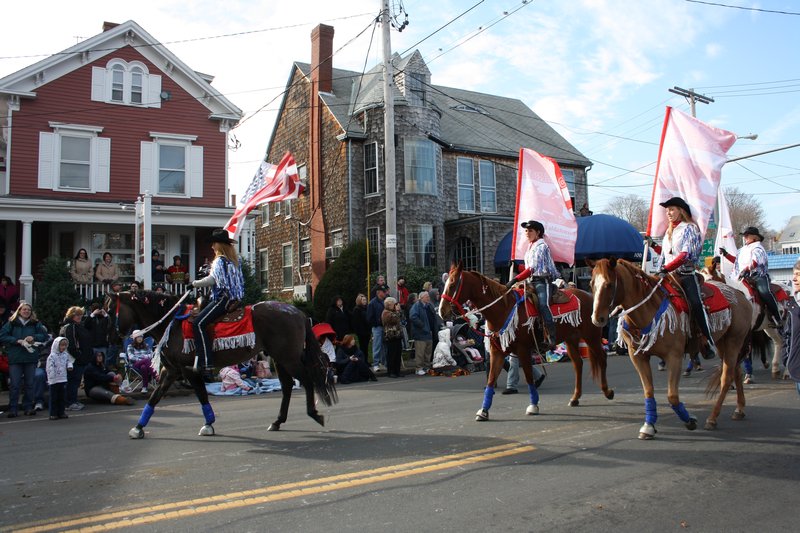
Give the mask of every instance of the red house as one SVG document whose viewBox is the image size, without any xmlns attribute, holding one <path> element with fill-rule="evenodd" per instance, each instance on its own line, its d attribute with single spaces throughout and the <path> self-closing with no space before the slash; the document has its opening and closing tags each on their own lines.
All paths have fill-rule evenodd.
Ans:
<svg viewBox="0 0 800 533">
<path fill-rule="evenodd" d="M 0 80 L 0 269 L 19 283 L 23 299 L 32 297 L 32 280 L 39 264 L 48 256 L 74 257 L 79 249 L 85 248 L 96 263 L 106 251 L 111 252 L 123 282 L 133 280 L 136 255 L 134 202 L 145 193 L 152 195 L 152 245 L 171 265 L 173 256 L 180 255 L 191 274 L 209 253 L 205 239 L 214 227 L 222 227 L 233 212 L 228 203 L 227 158 L 228 133 L 240 120 L 243 112 L 211 86 L 212 77 L 192 70 L 133 20 L 120 24 L 105 23 L 102 33 Z M 149 267 L 150 253 L 147 249 L 145 262 Z"/>
</svg>

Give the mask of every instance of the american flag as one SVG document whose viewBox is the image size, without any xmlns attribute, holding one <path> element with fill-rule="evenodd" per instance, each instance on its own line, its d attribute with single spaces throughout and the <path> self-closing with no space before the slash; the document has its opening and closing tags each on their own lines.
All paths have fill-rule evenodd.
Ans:
<svg viewBox="0 0 800 533">
<path fill-rule="evenodd" d="M 241 224 L 247 215 L 258 206 L 265 203 L 296 199 L 304 188 L 300 182 L 296 163 L 291 153 L 287 152 L 277 166 L 266 163 L 262 163 L 253 181 L 246 192 L 244 204 L 237 209 L 225 227 L 232 239 L 236 239 L 241 231 Z"/>
</svg>

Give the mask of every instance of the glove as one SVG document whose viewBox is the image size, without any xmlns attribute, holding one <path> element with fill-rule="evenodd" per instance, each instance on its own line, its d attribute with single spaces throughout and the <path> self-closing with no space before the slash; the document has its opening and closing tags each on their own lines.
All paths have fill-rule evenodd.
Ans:
<svg viewBox="0 0 800 533">
<path fill-rule="evenodd" d="M 511 289 L 519 282 L 515 279 L 513 278 L 507 282 L 505 286 L 506 286 L 507 289 Z"/>
<path fill-rule="evenodd" d="M 655 241 L 653 240 L 651 236 L 648 235 L 644 237 L 644 238 L 648 246 L 652 248 L 653 247 L 656 245 Z"/>
<path fill-rule="evenodd" d="M 193 280 L 191 283 L 191 285 L 193 288 L 197 287 L 197 280 Z"/>
<path fill-rule="evenodd" d="M 662 267 L 658 272 L 657 275 L 662 279 L 668 276 L 669 272 L 666 268 Z"/>
<path fill-rule="evenodd" d="M 728 254 L 728 253 L 726 249 L 727 248 L 721 247 L 720 246 L 719 251 L 720 255 L 725 256 L 729 255 Z"/>
</svg>

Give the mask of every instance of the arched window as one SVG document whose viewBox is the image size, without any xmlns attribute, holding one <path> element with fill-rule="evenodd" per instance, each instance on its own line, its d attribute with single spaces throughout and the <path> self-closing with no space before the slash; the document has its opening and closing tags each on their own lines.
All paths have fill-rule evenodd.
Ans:
<svg viewBox="0 0 800 533">
<path fill-rule="evenodd" d="M 116 64 L 111 67 L 111 100 L 117 102 L 124 102 L 124 87 L 125 67 L 120 64 Z"/>
<path fill-rule="evenodd" d="M 461 261 L 465 270 L 479 270 L 477 249 L 469 237 L 460 237 L 456 243 L 453 257 L 455 263 Z"/>
<path fill-rule="evenodd" d="M 139 61 L 128 62 L 119 58 L 113 58 L 104 67 L 93 67 L 92 74 L 91 99 L 96 101 L 141 107 L 161 107 L 161 75 L 150 75 L 145 64 Z"/>
</svg>

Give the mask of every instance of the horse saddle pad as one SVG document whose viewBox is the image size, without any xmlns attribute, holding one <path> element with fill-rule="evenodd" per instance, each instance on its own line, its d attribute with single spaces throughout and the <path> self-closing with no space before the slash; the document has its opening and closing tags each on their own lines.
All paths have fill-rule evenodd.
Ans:
<svg viewBox="0 0 800 533">
<path fill-rule="evenodd" d="M 730 304 L 724 296 L 719 288 L 711 284 L 703 283 L 701 286 L 701 297 L 704 305 L 708 313 L 715 313 L 729 308 Z M 662 286 L 666 291 L 672 303 L 679 312 L 689 312 L 689 306 L 680 287 L 677 287 L 672 283 L 664 283 Z"/>
<path fill-rule="evenodd" d="M 556 318 L 577 311 L 580 307 L 580 303 L 578 299 L 574 294 L 563 291 L 559 289 L 553 294 L 549 307 L 554 318 Z M 525 300 L 527 313 L 529 317 L 537 317 L 539 314 L 537 307 L 537 300 L 535 294 L 529 294 Z"/>
<path fill-rule="evenodd" d="M 787 292 L 779 285 L 770 282 L 770 291 L 774 296 L 778 303 L 788 300 L 790 298 Z M 763 305 L 761 296 L 753 285 L 744 278 L 742 284 L 746 287 L 753 302 L 759 305 Z"/>
<path fill-rule="evenodd" d="M 252 320 L 252 306 L 248 306 L 241 307 L 231 313 L 227 313 L 211 324 L 209 328 L 212 338 L 214 338 L 214 349 L 229 349 L 225 346 L 236 344 L 235 340 L 239 339 L 252 337 L 254 332 Z M 182 322 L 182 329 L 184 340 L 194 339 L 193 324 L 196 316 L 191 316 Z M 187 306 L 187 312 L 190 312 L 192 306 Z"/>
</svg>

